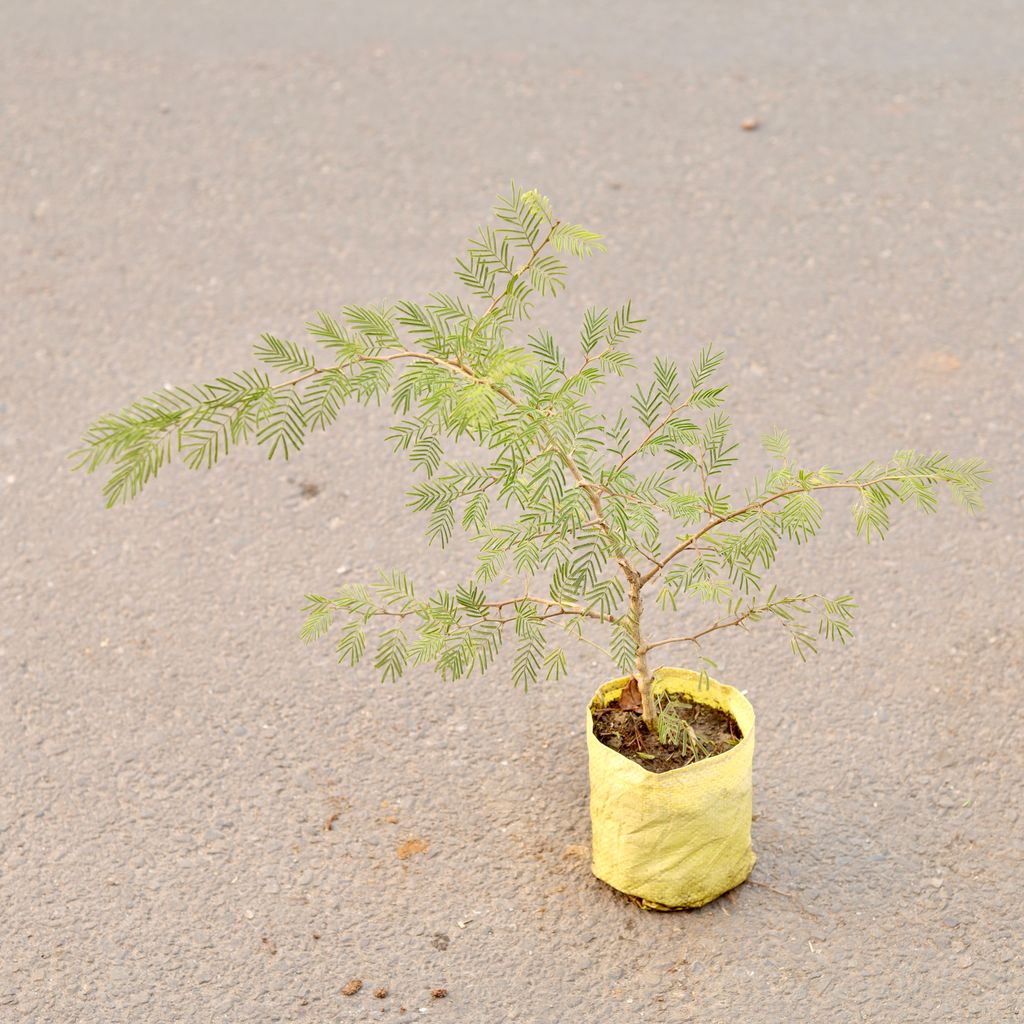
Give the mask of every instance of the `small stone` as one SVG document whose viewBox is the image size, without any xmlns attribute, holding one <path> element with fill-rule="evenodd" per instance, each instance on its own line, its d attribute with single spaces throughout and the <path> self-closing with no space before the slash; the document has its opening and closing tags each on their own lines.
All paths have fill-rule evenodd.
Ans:
<svg viewBox="0 0 1024 1024">
<path fill-rule="evenodd" d="M 361 979 L 353 978 L 341 989 L 343 996 L 352 996 L 361 990 L 363 983 Z"/>
<path fill-rule="evenodd" d="M 378 999 L 385 999 L 388 995 L 388 988 L 382 987 L 374 991 L 374 997 Z"/>
<path fill-rule="evenodd" d="M 747 118 L 742 121 L 740 126 L 743 131 L 752 131 L 757 130 L 760 126 L 758 119 L 751 117 L 752 118 Z"/>
</svg>

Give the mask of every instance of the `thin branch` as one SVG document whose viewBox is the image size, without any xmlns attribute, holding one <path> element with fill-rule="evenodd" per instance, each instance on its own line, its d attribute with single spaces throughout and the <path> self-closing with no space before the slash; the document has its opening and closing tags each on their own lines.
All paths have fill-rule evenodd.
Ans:
<svg viewBox="0 0 1024 1024">
<path fill-rule="evenodd" d="M 698 646 L 701 638 L 718 630 L 740 625 L 755 612 L 749 610 L 748 612 L 731 620 L 718 621 L 698 633 L 688 636 L 680 636 L 668 638 L 647 644 L 644 648 L 645 653 L 663 646 L 681 643 L 692 643 Z"/>
<path fill-rule="evenodd" d="M 562 614 L 570 614 L 589 617 L 600 621 L 613 622 L 617 621 L 614 616 L 598 613 L 581 605 L 555 601 L 538 596 L 525 594 L 519 597 L 498 601 L 484 603 L 484 607 L 493 608 L 499 610 L 504 607 L 515 605 L 520 602 L 525 601 L 551 609 L 555 609 Z"/>
<path fill-rule="evenodd" d="M 670 514 L 668 509 L 664 506 L 657 503 L 641 498 L 636 495 L 615 491 L 602 484 L 584 481 L 583 486 L 594 488 L 598 490 L 608 497 L 639 505 L 656 511 L 665 512 Z"/>
<path fill-rule="evenodd" d="M 550 449 L 545 448 L 524 461 L 518 469 L 519 474 L 537 460 L 550 451 Z M 499 475 L 488 477 L 487 481 L 477 490 L 481 493 L 487 491 L 495 484 L 503 481 L 503 477 Z"/>
<path fill-rule="evenodd" d="M 801 493 L 833 489 L 863 490 L 880 483 L 891 482 L 901 482 L 911 478 L 907 473 L 897 475 L 885 475 L 866 480 L 851 480 L 791 488 L 752 502 L 723 516 L 716 516 L 697 532 L 688 536 L 686 540 L 682 541 L 664 557 L 662 567 L 650 570 L 640 577 L 640 585 L 645 586 L 679 555 L 707 533 L 721 525 L 781 499 Z M 929 480 L 934 478 L 927 474 L 917 474 L 922 479 Z"/>
<path fill-rule="evenodd" d="M 270 390 L 279 390 L 289 387 L 293 387 L 306 380 L 324 373 L 341 368 L 339 367 L 332 367 L 326 368 L 314 367 L 312 370 L 296 378 L 273 385 Z"/>
<path fill-rule="evenodd" d="M 669 411 L 658 424 L 653 427 L 639 444 L 621 458 L 613 472 L 620 470 L 636 455 L 640 452 L 647 443 L 666 426 L 669 421 L 680 411 L 690 405 L 688 400 L 673 407 Z"/>
<path fill-rule="evenodd" d="M 564 393 L 566 387 L 585 370 L 591 365 L 599 362 L 607 354 L 615 348 L 611 345 L 607 345 L 603 350 L 596 354 L 586 354 L 584 359 L 579 368 L 572 375 L 566 376 L 564 373 L 565 381 L 559 388 L 559 394 Z"/>
<path fill-rule="evenodd" d="M 743 613 L 731 619 L 725 620 L 719 620 L 702 630 L 692 635 L 671 637 L 647 644 L 644 648 L 645 653 L 663 646 L 680 643 L 692 643 L 699 647 L 700 639 L 714 632 L 724 629 L 743 625 L 748 619 L 771 611 L 774 607 L 804 604 L 820 596 L 816 593 L 789 598 L 785 598 L 762 605 L 755 605 L 750 607 Z"/>
<path fill-rule="evenodd" d="M 479 324 L 484 323 L 500 304 L 503 298 L 507 296 L 509 287 L 523 275 L 532 265 L 540 253 L 548 244 L 552 235 L 561 222 L 556 220 L 552 222 L 548 232 L 536 248 L 531 248 L 531 256 L 523 265 L 510 276 L 505 288 L 493 300 L 483 315 L 476 320 L 474 327 L 474 334 Z"/>
<path fill-rule="evenodd" d="M 653 555 L 638 545 L 634 544 L 636 551 L 658 568 L 664 568 L 664 564 Z"/>
<path fill-rule="evenodd" d="M 445 359 L 426 352 L 408 349 L 404 349 L 385 355 L 359 355 L 346 363 L 329 367 L 316 367 L 312 370 L 297 377 L 272 386 L 271 391 L 295 386 L 313 377 L 334 371 L 343 370 L 356 363 L 373 363 L 390 362 L 405 359 L 424 361 L 447 369 L 477 383 L 487 385 L 507 400 L 516 405 L 521 405 L 513 394 L 503 387 L 475 374 L 460 361 Z"/>
</svg>

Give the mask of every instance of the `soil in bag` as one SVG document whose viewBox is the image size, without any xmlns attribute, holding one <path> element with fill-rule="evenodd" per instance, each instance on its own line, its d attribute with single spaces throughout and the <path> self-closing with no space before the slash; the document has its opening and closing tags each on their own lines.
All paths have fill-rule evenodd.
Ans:
<svg viewBox="0 0 1024 1024">
<path fill-rule="evenodd" d="M 732 748 L 742 737 L 736 721 L 726 711 L 670 694 L 661 694 L 658 731 L 647 731 L 638 707 L 639 700 L 637 687 L 633 682 L 618 698 L 605 707 L 592 709 L 594 734 L 602 743 L 654 773 L 669 771 L 724 752 Z"/>
</svg>

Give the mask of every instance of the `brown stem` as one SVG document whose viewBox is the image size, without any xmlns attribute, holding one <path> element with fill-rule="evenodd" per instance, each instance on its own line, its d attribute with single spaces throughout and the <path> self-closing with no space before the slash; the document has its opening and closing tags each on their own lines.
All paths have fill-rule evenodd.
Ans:
<svg viewBox="0 0 1024 1024">
<path fill-rule="evenodd" d="M 638 650 L 636 661 L 636 673 L 641 700 L 641 711 L 645 725 L 649 731 L 654 732 L 656 728 L 656 711 L 653 694 L 653 677 L 649 671 L 646 653 Z"/>
<path fill-rule="evenodd" d="M 653 687 L 653 677 L 648 665 L 647 654 L 648 646 L 644 641 L 641 629 L 643 606 L 639 573 L 631 569 L 627 575 L 629 582 L 628 598 L 629 602 L 629 611 L 626 626 L 635 644 L 634 672 L 641 698 L 641 711 L 644 722 L 649 731 L 656 729 L 656 710 L 654 706 Z"/>
</svg>

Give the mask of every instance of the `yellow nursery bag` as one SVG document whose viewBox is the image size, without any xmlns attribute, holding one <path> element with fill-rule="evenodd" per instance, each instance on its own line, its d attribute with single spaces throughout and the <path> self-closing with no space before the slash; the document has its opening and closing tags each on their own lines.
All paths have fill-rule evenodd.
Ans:
<svg viewBox="0 0 1024 1024">
<path fill-rule="evenodd" d="M 746 880 L 756 860 L 751 843 L 754 711 L 747 699 L 735 688 L 704 678 L 698 672 L 663 668 L 655 674 L 654 692 L 667 692 L 717 708 L 733 716 L 742 738 L 728 751 L 667 772 L 653 773 L 602 743 L 594 734 L 592 710 L 614 701 L 630 681 L 627 677 L 604 684 L 588 706 L 587 723 L 592 831 L 592 869 L 596 877 L 651 909 L 697 908 Z"/>
</svg>

